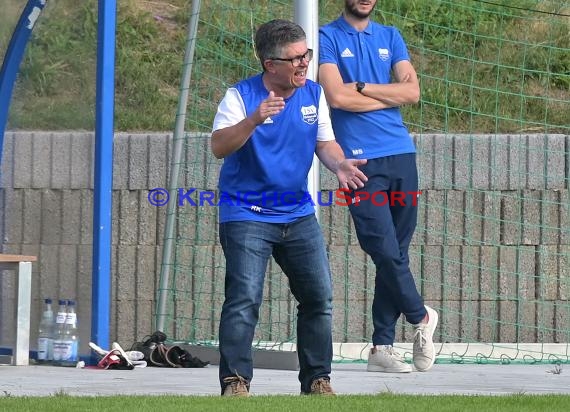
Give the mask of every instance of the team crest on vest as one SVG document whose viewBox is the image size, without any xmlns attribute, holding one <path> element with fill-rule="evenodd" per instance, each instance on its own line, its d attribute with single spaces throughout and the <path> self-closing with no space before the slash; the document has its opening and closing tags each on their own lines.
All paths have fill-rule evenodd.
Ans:
<svg viewBox="0 0 570 412">
<path fill-rule="evenodd" d="M 302 117 L 304 122 L 311 125 L 312 124 L 317 120 L 317 108 L 313 105 L 309 105 L 311 106 L 303 106 L 301 107 L 301 111 Z"/>
<path fill-rule="evenodd" d="M 379 58 L 384 61 L 388 60 L 389 58 L 389 50 L 384 48 L 378 48 Z"/>
</svg>

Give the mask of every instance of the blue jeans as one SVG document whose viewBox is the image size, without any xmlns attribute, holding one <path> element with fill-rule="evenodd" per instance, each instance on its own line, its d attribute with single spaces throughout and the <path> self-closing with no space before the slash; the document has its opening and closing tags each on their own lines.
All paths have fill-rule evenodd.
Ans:
<svg viewBox="0 0 570 412">
<path fill-rule="evenodd" d="M 321 229 L 313 214 L 289 223 L 268 223 L 249 221 L 220 223 L 220 240 L 226 260 L 225 299 L 222 309 L 219 331 L 220 367 L 219 374 L 222 392 L 224 388 L 223 378 L 239 375 L 250 382 L 253 377 L 252 352 L 252 343 L 262 300 L 264 279 L 269 258 L 273 256 L 288 278 L 291 291 L 298 303 L 297 324 L 297 346 L 300 368 L 299 377 L 302 392 L 309 392 L 313 380 L 322 377 L 328 377 L 331 371 L 332 353 L 332 283 L 329 265 Z"/>
<path fill-rule="evenodd" d="M 375 290 L 372 308 L 373 330 L 372 340 L 373 345 L 393 345 L 395 337 L 395 329 L 398 318 L 403 313 L 409 323 L 417 324 L 425 317 L 426 311 L 422 299 L 417 290 L 414 279 L 409 267 L 409 246 L 417 224 L 417 198 L 408 192 L 418 192 L 418 180 L 415 154 L 403 154 L 367 160 L 367 164 L 360 167 L 369 179 L 363 188 L 357 190 L 365 191 L 370 194 L 384 192 L 387 197 L 377 196 L 376 204 L 370 200 L 361 201 L 358 205 L 353 204 L 349 206 L 361 248 L 370 255 L 376 267 Z M 392 200 L 402 193 L 406 195 L 402 202 Z"/>
</svg>

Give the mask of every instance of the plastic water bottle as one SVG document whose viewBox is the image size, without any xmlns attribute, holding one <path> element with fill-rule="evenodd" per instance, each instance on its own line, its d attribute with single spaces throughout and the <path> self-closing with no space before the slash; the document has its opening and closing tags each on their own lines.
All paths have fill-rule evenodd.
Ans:
<svg viewBox="0 0 570 412">
<path fill-rule="evenodd" d="M 58 302 L 59 306 L 56 318 L 55 328 L 54 332 L 53 353 L 53 363 L 57 365 L 61 363 L 63 351 L 65 350 L 64 336 L 64 332 L 67 315 L 67 301 L 60 299 Z"/>
<path fill-rule="evenodd" d="M 47 297 L 44 301 L 44 308 L 38 331 L 38 346 L 37 359 L 38 363 L 44 363 L 51 362 L 53 359 L 54 326 L 54 314 L 52 308 L 52 300 Z"/>
<path fill-rule="evenodd" d="M 67 303 L 67 314 L 63 332 L 61 362 L 61 366 L 71 366 L 75 367 L 79 359 L 78 353 L 79 345 L 79 341 L 77 327 L 77 317 L 75 305 L 75 301 L 69 300 Z"/>
</svg>

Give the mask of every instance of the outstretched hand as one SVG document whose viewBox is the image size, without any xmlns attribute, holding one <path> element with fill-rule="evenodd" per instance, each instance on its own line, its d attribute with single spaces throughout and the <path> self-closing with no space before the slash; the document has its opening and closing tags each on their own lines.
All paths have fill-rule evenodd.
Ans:
<svg viewBox="0 0 570 412">
<path fill-rule="evenodd" d="M 261 103 L 253 114 L 252 119 L 256 125 L 264 123 L 266 119 L 277 114 L 283 110 L 285 106 L 285 103 L 283 97 L 276 97 L 274 91 L 270 91 L 268 97 L 264 100 Z"/>
<path fill-rule="evenodd" d="M 368 179 L 366 176 L 358 167 L 367 163 L 367 159 L 345 159 L 340 163 L 336 173 L 339 183 L 340 187 L 346 189 L 353 189 L 362 188 Z"/>
</svg>

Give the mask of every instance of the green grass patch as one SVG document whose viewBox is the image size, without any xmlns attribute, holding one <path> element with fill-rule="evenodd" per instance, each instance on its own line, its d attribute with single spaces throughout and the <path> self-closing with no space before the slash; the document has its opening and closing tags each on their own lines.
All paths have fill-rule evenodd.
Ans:
<svg viewBox="0 0 570 412">
<path fill-rule="evenodd" d="M 494 2 L 478 2 L 470 0 L 396 0 L 388 2 L 379 2 L 374 17 L 377 21 L 398 27 L 406 40 L 421 83 L 421 104 L 404 108 L 404 118 L 413 132 L 509 133 L 569 133 L 570 103 L 570 36 L 568 25 L 569 3 L 552 0 L 498 0 Z M 97 30 L 97 0 L 84 0 L 80 2 L 48 2 L 34 32 L 23 62 L 14 95 L 9 121 L 10 129 L 93 129 L 95 116 L 95 89 Z M 115 128 L 119 131 L 172 130 L 175 123 L 191 0 L 124 0 L 117 3 Z M 252 38 L 258 24 L 273 18 L 293 18 L 293 2 L 281 0 L 212 0 L 202 3 L 188 109 L 187 130 L 206 132 L 210 130 L 217 104 L 229 85 L 260 70 L 253 51 Z M 4 0 L 0 17 L 0 55 L 4 54 L 10 37 L 23 6 L 21 0 Z M 324 24 L 338 17 L 342 2 L 337 0 L 320 0 L 319 5 L 320 23 Z"/>
<path fill-rule="evenodd" d="M 454 411 L 468 412 L 493 411 L 536 411 L 540 410 L 557 411 L 566 411 L 570 400 L 570 396 L 558 395 L 468 396 L 420 396 L 385 394 L 372 396 L 352 395 L 329 397 L 301 396 L 253 396 L 249 398 L 227 398 L 208 396 L 153 396 L 143 397 L 123 396 L 101 397 L 75 397 L 58 394 L 51 397 L 14 397 L 0 398 L 0 409 L 15 412 L 33 411 L 54 412 L 75 410 L 80 411 L 96 411 L 119 412 L 148 410 L 171 411 L 205 410 L 233 412 L 238 409 L 250 412 L 263 411 L 324 412 L 349 410 L 382 412 L 401 411 L 409 412 L 430 410 L 439 412 Z"/>
</svg>

